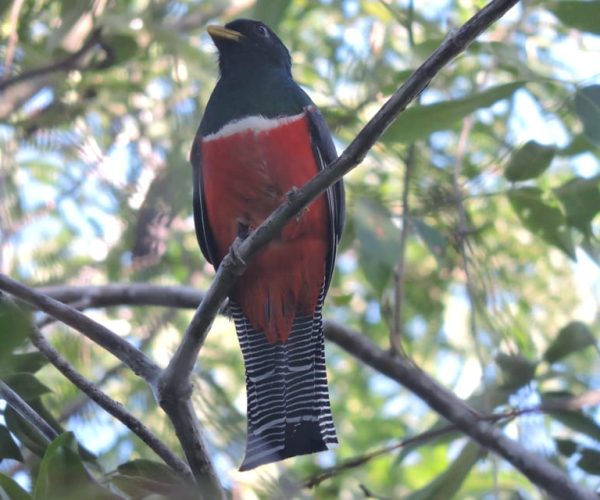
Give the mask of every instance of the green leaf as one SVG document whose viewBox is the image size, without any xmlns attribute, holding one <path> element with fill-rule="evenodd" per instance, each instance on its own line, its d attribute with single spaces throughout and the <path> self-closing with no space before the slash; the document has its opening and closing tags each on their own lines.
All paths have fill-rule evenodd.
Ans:
<svg viewBox="0 0 600 500">
<path fill-rule="evenodd" d="M 49 362 L 47 360 L 40 352 L 31 352 L 29 353 L 13 354 L 6 362 L 6 366 L 0 366 L 0 374 L 24 372 L 34 374 Z"/>
<path fill-rule="evenodd" d="M 433 132 L 452 128 L 458 121 L 479 109 L 488 107 L 501 100 L 509 97 L 517 90 L 523 86 L 524 81 L 496 86 L 482 92 L 466 98 L 440 102 L 431 105 L 413 106 L 401 114 L 398 118 L 388 129 L 382 138 L 383 142 L 391 143 L 402 142 L 410 142 L 427 137 Z"/>
<path fill-rule="evenodd" d="M 528 384 L 533 379 L 537 367 L 537 363 L 533 362 L 521 355 L 510 355 L 503 353 L 499 353 L 494 360 L 502 370 L 503 380 L 502 387 L 509 389 L 515 390 Z"/>
<path fill-rule="evenodd" d="M 586 435 L 597 441 L 600 441 L 600 426 L 596 423 L 594 419 L 588 416 L 581 411 L 551 411 L 550 414 L 552 418 L 575 431 Z M 546 400 L 552 401 L 552 398 L 546 398 L 542 394 L 542 403 Z"/>
<path fill-rule="evenodd" d="M 51 391 L 48 387 L 41 383 L 35 376 L 30 373 L 15 373 L 3 376 L 3 380 L 26 401 L 34 399 L 44 394 L 50 393 Z"/>
<path fill-rule="evenodd" d="M 9 431 L 4 425 L 0 425 L 0 462 L 4 459 L 8 458 L 16 460 L 22 462 L 23 458 L 20 450 Z"/>
<path fill-rule="evenodd" d="M 143 497 L 149 494 L 155 493 L 159 493 L 170 498 L 188 498 L 185 494 L 187 489 L 185 484 L 177 474 L 164 464 L 144 459 L 137 459 L 118 466 L 117 470 L 119 474 L 113 476 L 112 480 L 117 486 L 121 490 L 134 497 Z"/>
<path fill-rule="evenodd" d="M 155 479 L 160 478 L 164 480 L 168 478 L 173 482 L 180 482 L 180 478 L 173 471 L 173 470 L 164 464 L 146 459 L 137 459 L 122 464 L 117 467 L 118 472 L 125 475 L 146 477 Z"/>
<path fill-rule="evenodd" d="M 46 42 L 47 50 L 53 50 L 60 46 L 71 30 L 74 29 L 75 25 L 82 17 L 86 11 L 90 11 L 90 4 L 87 2 L 82 2 L 75 0 L 62 0 L 58 2 L 61 10 L 60 15 L 61 22 L 57 28 L 52 31 Z"/>
<path fill-rule="evenodd" d="M 569 457 L 573 455 L 577 450 L 578 444 L 574 441 L 569 439 L 555 438 L 555 443 L 559 452 L 564 456 Z"/>
<path fill-rule="evenodd" d="M 275 31 L 277 31 L 280 23 L 283 19 L 288 8 L 291 2 L 290 0 L 258 0 L 255 5 L 253 11 L 253 18 L 262 21 Z"/>
<path fill-rule="evenodd" d="M 366 278 L 377 294 L 381 297 L 392 277 L 394 268 L 398 259 L 399 229 L 391 221 L 391 215 L 386 209 L 374 201 L 367 199 L 362 199 L 357 202 L 355 212 L 354 225 L 359 244 L 359 264 Z"/>
<path fill-rule="evenodd" d="M 14 434 L 21 444 L 36 455 L 41 456 L 45 453 L 47 446 L 47 442 L 37 429 L 31 425 L 11 407 L 7 407 L 4 412 L 4 417 L 7 427 L 12 434 Z"/>
<path fill-rule="evenodd" d="M 31 496 L 15 481 L 11 478 L 0 472 L 0 498 L 4 499 L 17 500 L 30 500 Z"/>
<path fill-rule="evenodd" d="M 0 294 L 0 366 L 5 366 L 6 361 L 13 351 L 17 348 L 23 345 L 30 332 L 32 323 L 30 314 L 14 305 L 4 298 L 2 292 Z"/>
<path fill-rule="evenodd" d="M 568 181 L 554 191 L 556 195 L 564 206 L 566 215 L 566 222 L 579 230 L 587 236 L 592 237 L 592 232 L 591 223 L 594 218 L 600 211 L 600 176 L 596 176 L 591 178 L 576 177 Z"/>
<path fill-rule="evenodd" d="M 417 233 L 426 245 L 441 267 L 447 267 L 448 261 L 446 253 L 448 248 L 448 239 L 440 232 L 435 228 L 429 225 L 420 219 L 413 219 L 412 221 Z"/>
<path fill-rule="evenodd" d="M 574 101 L 575 110 L 583 125 L 584 133 L 590 142 L 598 146 L 600 145 L 600 85 L 595 84 L 577 90 Z M 595 21 L 596 25 L 600 26 L 596 19 Z"/>
<path fill-rule="evenodd" d="M 591 331 L 587 325 L 579 321 L 573 321 L 560 329 L 556 337 L 547 349 L 544 355 L 544 359 L 549 363 L 554 363 L 561 360 L 572 353 L 585 349 L 590 346 L 595 344 L 595 339 Z"/>
<path fill-rule="evenodd" d="M 586 136 L 585 134 L 581 133 L 574 136 L 569 144 L 557 150 L 557 154 L 564 156 L 576 156 L 594 149 L 593 145 Z"/>
<path fill-rule="evenodd" d="M 542 192 L 539 188 L 529 187 L 519 189 L 510 191 L 509 190 L 508 197 L 513 209 L 526 228 L 546 241 L 560 249 L 564 252 L 575 261 L 575 250 L 571 234 L 566 224 L 565 217 L 560 209 L 556 206 L 550 205 L 543 200 Z"/>
<path fill-rule="evenodd" d="M 548 146 L 540 144 L 535 141 L 529 141 L 512 154 L 505 171 L 505 177 L 512 182 L 522 181 L 532 179 L 540 175 L 550 166 L 555 154 L 556 148 L 552 146 Z"/>
<path fill-rule="evenodd" d="M 472 441 L 468 441 L 458 456 L 446 470 L 425 487 L 407 496 L 407 500 L 422 500 L 448 498 L 452 498 L 459 490 L 473 467 L 482 455 L 482 451 L 481 447 Z"/>
<path fill-rule="evenodd" d="M 93 478 L 84 465 L 77 451 L 77 444 L 72 433 L 68 432 L 60 435 L 49 445 L 40 464 L 39 473 L 34 488 L 34 499 L 40 499 L 73 500 L 85 498 L 104 499 L 113 499 L 118 497 L 101 487 Z"/>
<path fill-rule="evenodd" d="M 577 465 L 580 468 L 591 474 L 600 475 L 600 450 L 588 448 L 584 448 L 581 452 L 581 458 L 578 460 Z"/>
<path fill-rule="evenodd" d="M 600 24 L 598 20 L 600 17 L 600 1 L 596 0 L 589 1 L 573 0 L 562 0 L 554 2 L 547 3 L 548 8 L 552 11 L 561 22 L 570 27 L 579 30 L 593 33 L 600 34 Z"/>
<path fill-rule="evenodd" d="M 115 65 L 119 65 L 135 57 L 138 51 L 138 45 L 136 37 L 134 35 L 125 33 L 121 33 L 117 34 L 104 36 L 103 41 L 106 45 L 112 49 L 112 58 L 111 63 Z"/>
</svg>

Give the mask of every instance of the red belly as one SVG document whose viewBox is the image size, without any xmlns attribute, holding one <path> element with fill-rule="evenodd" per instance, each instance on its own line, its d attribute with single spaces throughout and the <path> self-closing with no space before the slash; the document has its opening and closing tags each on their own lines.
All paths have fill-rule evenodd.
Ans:
<svg viewBox="0 0 600 500">
<path fill-rule="evenodd" d="M 202 146 L 202 173 L 208 218 L 220 259 L 224 256 L 237 235 L 239 225 L 254 229 L 285 200 L 292 187 L 300 187 L 318 172 L 314 156 L 305 115 L 272 128 L 258 132 L 247 130 L 223 137 L 204 139 Z M 295 315 L 311 314 L 315 309 L 325 272 L 325 261 L 328 248 L 328 216 L 326 198 L 322 195 L 310 204 L 306 211 L 286 225 L 281 234 L 249 261 L 247 271 L 239 278 L 231 297 L 238 303 L 254 327 L 262 329 L 270 342 L 287 340 Z"/>
</svg>

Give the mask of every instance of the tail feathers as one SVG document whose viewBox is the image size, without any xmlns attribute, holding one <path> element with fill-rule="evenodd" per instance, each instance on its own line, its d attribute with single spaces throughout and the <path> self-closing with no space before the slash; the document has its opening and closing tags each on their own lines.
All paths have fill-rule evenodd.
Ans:
<svg viewBox="0 0 600 500">
<path fill-rule="evenodd" d="M 269 343 L 263 331 L 252 327 L 237 304 L 231 305 L 246 369 L 247 400 L 248 410 L 248 432 L 246 453 L 240 470 L 248 470 L 264 464 L 295 456 L 327 450 L 338 444 L 330 407 L 325 364 L 321 309 L 323 298 L 322 293 L 315 314 L 295 318 L 287 343 Z"/>
</svg>

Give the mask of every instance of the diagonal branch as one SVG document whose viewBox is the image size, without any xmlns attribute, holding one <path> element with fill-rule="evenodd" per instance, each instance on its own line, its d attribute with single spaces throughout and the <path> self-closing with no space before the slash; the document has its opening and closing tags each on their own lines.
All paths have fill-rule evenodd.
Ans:
<svg viewBox="0 0 600 500">
<path fill-rule="evenodd" d="M 112 399 L 94 384 L 85 378 L 73 368 L 73 366 L 54 349 L 36 327 L 30 334 L 31 341 L 46 358 L 73 384 L 108 413 L 113 416 L 127 427 L 145 443 L 175 471 L 185 478 L 191 479 L 192 475 L 189 467 L 178 457 L 139 420 L 126 410 L 122 404 Z"/>
<path fill-rule="evenodd" d="M 413 447 L 420 446 L 441 436 L 458 431 L 457 425 L 452 424 L 436 426 L 426 431 L 361 455 L 347 459 L 339 464 L 323 469 L 302 481 L 302 488 L 312 488 L 334 476 L 360 466 L 379 457 L 409 446 Z M 557 398 L 550 404 L 545 403 L 541 405 L 511 410 L 500 413 L 493 413 L 481 418 L 488 422 L 508 422 L 520 416 L 529 414 L 559 411 L 577 410 L 587 406 L 600 406 L 600 390 L 591 390 L 579 396 Z"/>
<path fill-rule="evenodd" d="M 130 367 L 132 371 L 152 385 L 159 375 L 160 368 L 143 353 L 107 328 L 89 318 L 75 309 L 31 288 L 24 285 L 0 273 L 0 290 L 7 292 L 27 303 L 59 320 L 75 329 L 108 351 Z"/>
<path fill-rule="evenodd" d="M 428 376 L 407 359 L 399 358 L 377 346 L 364 336 L 329 321 L 326 330 L 327 338 L 340 346 L 368 365 L 392 378 L 420 397 L 433 409 L 452 423 L 460 430 L 481 445 L 503 457 L 535 484 L 557 498 L 582 499 L 597 499 L 596 495 L 574 483 L 563 471 L 542 457 L 525 449 L 518 443 L 508 438 L 498 429 L 484 420 L 467 404 Z"/>
<path fill-rule="evenodd" d="M 156 383 L 161 372 L 160 368 L 142 352 L 100 324 L 92 320 L 75 309 L 52 298 L 28 287 L 0 273 L 0 289 L 43 311 L 77 330 L 113 354 L 147 382 L 156 394 Z M 195 479 L 206 498 L 224 498 L 224 493 L 210 460 L 207 448 L 202 437 L 202 431 L 190 401 L 191 385 L 189 378 L 181 380 L 177 394 L 181 395 L 183 390 L 187 390 L 188 394 L 178 398 L 171 398 L 163 396 L 158 398 L 162 408 L 172 422 Z M 118 418 L 127 426 L 127 415 L 120 414 Z M 85 306 L 91 302 L 84 300 Z"/>
<path fill-rule="evenodd" d="M 0 81 L 0 91 L 4 92 L 9 87 L 24 81 L 48 75 L 57 72 L 62 72 L 77 68 L 85 55 L 93 48 L 101 42 L 101 29 L 97 28 L 92 32 L 90 36 L 79 50 L 58 61 L 55 61 L 43 66 L 22 72 L 21 74 Z"/>
<path fill-rule="evenodd" d="M 519 0 L 493 0 L 458 30 L 446 39 L 440 46 L 403 84 L 364 127 L 339 158 L 292 195 L 289 200 L 277 209 L 243 242 L 236 244 L 230 253 L 224 258 L 206 295 L 187 329 L 180 345 L 161 377 L 158 389 L 159 394 L 167 394 L 174 398 L 181 387 L 181 380 L 188 380 L 209 328 L 227 294 L 245 267 L 245 263 L 262 247 L 275 237 L 289 221 L 314 199 L 359 164 L 386 129 L 406 107 L 414 99 L 420 94 L 439 71 L 470 44 L 474 39 L 515 4 Z"/>
<path fill-rule="evenodd" d="M 2 399 L 37 431 L 41 438 L 48 444 L 58 436 L 57 432 L 25 401 L 0 378 L 0 399 Z"/>
</svg>

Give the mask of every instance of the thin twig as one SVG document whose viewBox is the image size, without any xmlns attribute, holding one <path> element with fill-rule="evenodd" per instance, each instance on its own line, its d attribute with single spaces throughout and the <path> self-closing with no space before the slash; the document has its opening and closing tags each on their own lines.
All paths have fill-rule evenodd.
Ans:
<svg viewBox="0 0 600 500">
<path fill-rule="evenodd" d="M 106 349 L 122 361 L 145 380 L 156 393 L 156 383 L 161 372 L 160 368 L 143 353 L 108 329 L 72 308 L 5 276 L 0 273 L 0 290 L 3 290 L 51 315 L 77 330 Z M 224 498 L 224 492 L 210 461 L 209 455 L 201 435 L 201 430 L 188 395 L 183 398 L 173 398 L 168 394 L 162 393 L 159 402 L 173 424 L 195 479 L 201 489 L 201 497 L 206 498 Z M 181 381 L 180 388 L 185 387 L 192 393 L 189 378 Z"/>
<path fill-rule="evenodd" d="M 87 404 L 91 402 L 90 398 L 84 393 L 80 393 L 77 397 L 65 404 L 60 413 L 58 420 L 63 421 L 80 412 Z M 139 334 L 143 338 L 138 348 L 144 353 L 147 347 L 154 339 L 160 330 L 156 327 L 156 323 L 152 319 L 143 325 L 142 330 Z M 105 371 L 99 380 L 94 384 L 99 388 L 118 375 L 128 367 L 123 363 L 118 363 Z M 176 313 L 176 309 L 169 309 L 161 315 L 158 322 L 167 321 Z M 84 298 L 81 302 L 86 302 L 86 308 L 91 306 L 89 300 Z M 144 330 L 149 332 L 144 336 Z M 81 310 L 78 306 L 78 310 Z"/>
<path fill-rule="evenodd" d="M 97 28 L 91 33 L 89 37 L 80 49 L 66 57 L 58 61 L 54 61 L 46 65 L 26 71 L 11 78 L 0 81 L 0 92 L 4 91 L 9 87 L 24 81 L 48 75 L 57 72 L 66 71 L 77 68 L 83 56 L 101 42 L 101 29 Z"/>
<path fill-rule="evenodd" d="M 68 303 L 84 300 L 89 301 L 89 307 L 101 307 L 131 305 L 159 306 L 181 308 L 191 308 L 196 309 L 204 297 L 204 293 L 193 287 L 185 286 L 154 285 L 149 283 L 114 283 L 100 286 L 81 286 L 59 285 L 38 288 L 38 291 L 51 297 L 61 302 Z"/>
<path fill-rule="evenodd" d="M 431 408 L 451 422 L 460 430 L 481 445 L 503 457 L 535 484 L 557 498 L 582 499 L 598 500 L 596 495 L 573 482 L 564 472 L 541 456 L 525 449 L 520 445 L 507 437 L 499 430 L 487 422 L 467 404 L 428 376 L 407 360 L 393 355 L 377 346 L 366 337 L 335 323 L 327 322 L 325 330 L 326 337 L 368 365 L 394 379 L 424 400 Z"/>
<path fill-rule="evenodd" d="M 313 488 L 328 479 L 346 471 L 360 466 L 372 460 L 408 446 L 419 446 L 439 437 L 459 430 L 456 425 L 451 424 L 425 431 L 417 435 L 402 440 L 398 442 L 346 460 L 340 464 L 324 469 L 302 481 L 302 488 Z M 491 423 L 505 423 L 511 421 L 520 416 L 537 413 L 550 413 L 558 411 L 571 411 L 578 410 L 586 406 L 600 406 L 600 390 L 593 390 L 579 396 L 571 397 L 557 398 L 550 403 L 546 402 L 540 405 L 519 409 L 514 409 L 504 412 L 481 417 L 481 419 Z"/>
<path fill-rule="evenodd" d="M 407 357 L 402 344 L 403 328 L 403 314 L 405 295 L 405 285 L 406 277 L 405 273 L 406 265 L 406 247 L 408 239 L 410 220 L 410 210 L 409 201 L 410 187 L 415 160 L 415 143 L 409 144 L 405 162 L 405 169 L 402 193 L 402 223 L 398 248 L 398 258 L 397 263 L 394 269 L 394 296 L 393 319 L 392 327 L 390 331 L 390 346 L 399 355 Z M 407 32 L 409 44 L 409 48 L 413 51 L 415 45 L 413 29 L 414 15 L 414 4 L 413 0 L 409 0 L 407 12 Z"/>
<path fill-rule="evenodd" d="M 5 400 L 8 405 L 12 408 L 37 431 L 41 439 L 47 444 L 48 444 L 58 436 L 57 432 L 25 401 L 2 380 L 0 378 L 0 398 Z"/>
<path fill-rule="evenodd" d="M 190 468 L 178 457 L 139 420 L 126 410 L 122 404 L 112 399 L 91 382 L 84 377 L 64 358 L 52 347 L 38 329 L 34 329 L 30 334 L 31 341 L 46 358 L 53 365 L 72 383 L 103 409 L 122 423 L 141 439 L 145 443 L 176 472 L 188 479 L 192 479 Z"/>
</svg>

